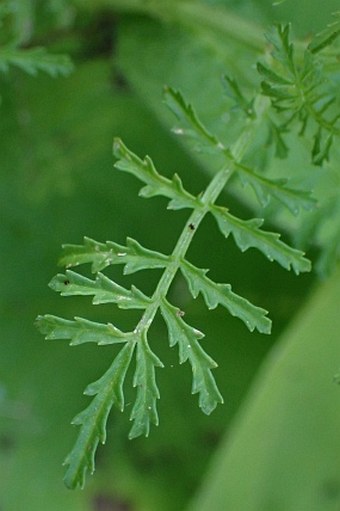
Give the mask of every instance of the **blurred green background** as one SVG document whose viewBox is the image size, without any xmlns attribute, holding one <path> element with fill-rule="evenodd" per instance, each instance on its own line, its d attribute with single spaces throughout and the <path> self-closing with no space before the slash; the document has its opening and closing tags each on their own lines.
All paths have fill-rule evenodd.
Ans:
<svg viewBox="0 0 340 511">
<path fill-rule="evenodd" d="M 231 242 L 226 243 L 207 220 L 191 248 L 190 258 L 201 267 L 210 266 L 214 280 L 231 282 L 235 290 L 269 311 L 274 324 L 272 337 L 248 333 L 241 323 L 219 309 L 208 313 L 202 301 L 192 301 L 179 280 L 171 291 L 185 307 L 191 324 L 204 330 L 209 353 L 220 363 L 215 375 L 226 402 L 209 417 L 202 415 L 190 393 L 190 367 L 178 367 L 177 353 L 168 349 L 165 327 L 157 322 L 153 334 L 153 348 L 167 366 L 160 372 L 160 426 L 153 429 L 150 438 L 127 441 L 128 413 L 111 412 L 107 446 L 99 448 L 96 472 L 83 491 L 70 492 L 64 488 L 62 462 L 78 432 L 68 423 L 89 401 L 81 395 L 86 385 L 100 376 L 111 361 L 115 349 L 86 346 L 71 348 L 61 342 L 46 342 L 33 326 L 36 315 L 48 312 L 66 317 L 84 316 L 94 320 L 114 321 L 122 328 L 133 323 L 135 317 L 108 307 L 94 308 L 87 299 L 61 299 L 46 286 L 56 272 L 61 243 L 80 243 L 84 234 L 99 241 L 112 240 L 123 244 L 128 235 L 150 248 L 170 252 L 187 217 L 187 212 L 168 212 L 163 198 L 146 201 L 137 197 L 138 182 L 113 170 L 112 136 L 120 136 L 138 155 L 150 154 L 160 171 L 168 175 L 178 171 L 189 190 L 200 191 L 208 181 L 212 166 L 191 155 L 169 130 L 172 120 L 161 101 L 163 83 L 181 89 L 211 127 L 222 107 L 220 75 L 229 68 L 247 83 L 258 50 L 244 49 L 242 41 L 231 48 L 227 39 L 204 26 L 166 18 L 169 2 L 151 2 L 153 11 L 146 12 L 137 8 L 142 2 L 22 1 L 20 5 L 16 31 L 28 31 L 25 47 L 44 45 L 52 51 L 70 54 L 76 67 L 70 76 L 54 78 L 41 73 L 33 77 L 14 67 L 0 75 L 1 154 L 0 207 L 1 242 L 0 445 L 0 510 L 93 511 L 172 511 L 184 509 L 199 487 L 211 459 L 243 401 L 263 359 L 304 303 L 316 280 L 313 275 L 297 277 L 268 262 L 257 253 L 240 254 Z M 270 0 L 207 1 L 196 4 L 225 9 L 245 20 L 260 36 L 273 20 L 291 20 L 297 36 L 304 37 L 326 25 L 339 2 L 310 0 L 286 3 L 274 8 Z M 153 289 L 159 273 L 132 276 L 146 293 Z M 236 211 L 247 213 L 243 205 L 234 197 L 228 197 Z M 339 494 L 333 507 L 317 507 L 318 511 L 339 510 Z M 262 507 L 262 511 L 279 511 L 278 507 Z M 118 283 L 123 278 L 119 270 L 114 270 Z M 134 397 L 128 390 L 127 403 Z M 133 281 L 124 276 L 125 284 Z"/>
</svg>

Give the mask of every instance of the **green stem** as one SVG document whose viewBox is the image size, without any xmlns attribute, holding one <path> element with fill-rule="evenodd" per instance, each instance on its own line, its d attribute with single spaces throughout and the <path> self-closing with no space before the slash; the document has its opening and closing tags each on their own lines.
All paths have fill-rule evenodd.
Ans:
<svg viewBox="0 0 340 511">
<path fill-rule="evenodd" d="M 205 191 L 200 200 L 200 206 L 194 210 L 187 221 L 171 256 L 171 260 L 164 272 L 151 299 L 152 303 L 146 308 L 142 317 L 135 330 L 135 332 L 139 334 L 143 331 L 148 329 L 151 324 L 164 296 L 166 296 L 171 284 L 190 245 L 194 235 L 198 227 L 209 210 L 210 205 L 213 204 L 225 186 L 232 173 L 228 167 L 219 171 L 212 180 Z"/>
<path fill-rule="evenodd" d="M 183 259 L 200 224 L 226 185 L 235 169 L 233 162 L 229 157 L 227 164 L 214 176 L 203 194 L 200 198 L 200 205 L 194 209 L 186 223 L 184 228 L 170 257 L 170 262 L 164 271 L 162 276 L 152 297 L 150 305 L 146 309 L 135 330 L 139 336 L 143 331 L 147 332 L 155 316 L 163 298 L 166 296 Z M 233 145 L 230 150 L 232 157 L 237 161 L 242 159 L 253 139 L 256 133 L 259 120 L 263 117 L 260 115 L 253 119 L 249 119 L 247 124 L 243 132 Z M 262 114 L 262 110 L 266 108 L 267 102 L 266 98 L 259 98 L 259 112 Z"/>
</svg>

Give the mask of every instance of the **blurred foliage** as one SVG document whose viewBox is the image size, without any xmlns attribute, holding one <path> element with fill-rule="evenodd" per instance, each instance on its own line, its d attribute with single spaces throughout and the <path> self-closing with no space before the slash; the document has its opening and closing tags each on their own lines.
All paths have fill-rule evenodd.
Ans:
<svg viewBox="0 0 340 511">
<path fill-rule="evenodd" d="M 302 510 L 319 511 L 334 510 L 339 507 L 340 489 L 340 466 L 338 434 L 340 423 L 340 414 L 335 405 L 339 399 L 336 379 L 329 377 L 338 370 L 340 320 L 339 319 L 340 277 L 339 271 L 312 295 L 281 339 L 280 346 L 273 350 L 260 372 L 257 381 L 244 405 L 242 413 L 234 424 L 233 431 L 221 444 L 211 471 L 190 510 L 195 511 L 210 509 L 217 511 L 228 509 L 239 511 Z"/>
<path fill-rule="evenodd" d="M 39 312 L 51 312 L 73 317 L 75 304 L 78 315 L 86 315 L 90 304 L 80 299 L 60 300 L 46 287 L 54 271 L 62 242 L 79 243 L 84 235 L 103 241 L 110 238 L 124 244 L 127 234 L 149 247 L 156 236 L 160 250 L 170 251 L 187 216 L 182 212 L 168 213 L 163 199 L 154 199 L 152 206 L 136 198 L 138 186 L 130 177 L 112 172 L 112 136 L 119 135 L 139 154 L 151 153 L 158 167 L 170 175 L 179 168 L 186 182 L 198 191 L 207 182 L 208 162 L 190 157 L 185 147 L 177 144 L 165 128 L 170 121 L 160 99 L 164 82 L 181 89 L 211 126 L 221 110 L 220 76 L 228 65 L 251 88 L 250 68 L 254 55 L 240 50 L 226 52 L 228 37 L 220 46 L 206 29 L 202 37 L 187 24 L 163 22 L 147 13 L 121 12 L 113 0 L 96 2 L 55 0 L 31 2 L 27 0 L 15 3 L 20 6 L 16 22 L 20 48 L 46 47 L 50 53 L 69 53 L 76 67 L 70 76 L 53 79 L 42 74 L 32 77 L 13 67 L 0 76 L 1 156 L 0 206 L 2 281 L 0 303 L 0 507 L 3 511 L 30 510 L 82 510 L 171 511 L 183 509 L 200 484 L 209 461 L 242 402 L 262 360 L 304 302 L 315 277 L 295 277 L 252 253 L 240 255 L 234 247 L 221 242 L 214 247 L 212 275 L 223 282 L 227 273 L 232 274 L 235 289 L 271 312 L 275 330 L 270 338 L 250 333 L 221 310 L 207 313 L 202 302 L 192 302 L 179 279 L 172 291 L 195 325 L 204 322 L 212 356 L 220 362 L 216 377 L 226 403 L 209 417 L 203 416 L 187 391 L 190 387 L 190 368 L 177 368 L 177 355 L 168 351 L 164 326 L 159 322 L 154 331 L 157 349 L 167 366 L 160 374 L 163 395 L 160 405 L 161 424 L 148 439 L 126 440 L 127 419 L 116 412 L 111 415 L 107 448 L 99 451 L 96 474 L 83 492 L 70 492 L 63 487 L 61 462 L 77 434 L 68 424 L 77 411 L 83 408 L 87 400 L 79 397 L 87 383 L 102 374 L 112 356 L 111 347 L 99 350 L 87 345 L 74 350 L 65 345 L 44 342 L 32 323 Z M 234 14 L 256 25 L 260 34 L 273 20 L 292 21 L 297 34 L 303 37 L 324 26 L 339 2 L 328 0 L 321 11 L 317 0 L 294 2 L 289 0 L 274 8 L 269 0 L 207 1 L 202 4 L 231 9 Z M 207 220 L 191 248 L 197 264 L 204 267 L 213 224 Z M 123 328 L 127 317 L 106 307 L 97 312 L 99 322 L 113 319 Z M 337 425 L 339 398 L 333 391 L 330 406 L 320 414 L 333 413 L 323 419 Z M 328 486 L 334 495 L 332 505 L 315 507 L 317 511 L 334 510 L 339 503 L 338 483 Z M 324 389 L 314 384 L 313 400 L 305 406 L 318 408 L 324 397 Z M 309 450 L 318 442 L 322 419 L 312 432 Z M 329 441 L 338 450 L 337 428 L 332 426 Z M 229 199 L 236 211 L 246 211 L 235 195 Z M 155 284 L 152 275 L 141 282 L 146 291 Z M 336 187 L 338 176 L 329 168 L 329 181 Z M 334 346 L 333 359 L 340 361 L 340 351 Z M 263 478 L 260 483 L 266 489 L 272 482 Z M 306 155 L 292 155 L 303 163 Z M 299 509 L 286 505 L 282 511 Z M 290 471 L 289 460 L 283 470 Z M 310 509 L 301 502 L 300 509 Z"/>
</svg>

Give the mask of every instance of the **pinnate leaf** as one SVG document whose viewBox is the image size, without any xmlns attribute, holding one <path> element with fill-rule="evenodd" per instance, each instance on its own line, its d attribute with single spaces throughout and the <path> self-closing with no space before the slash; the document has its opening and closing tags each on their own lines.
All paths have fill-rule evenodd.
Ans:
<svg viewBox="0 0 340 511">
<path fill-rule="evenodd" d="M 215 205 L 211 207 L 211 212 L 215 218 L 222 233 L 227 237 L 232 233 L 236 243 L 241 250 L 244 251 L 251 247 L 257 248 L 271 261 L 277 261 L 280 265 L 289 270 L 292 268 L 297 273 L 310 271 L 311 267 L 310 261 L 304 257 L 304 253 L 289 246 L 280 240 L 280 234 L 264 231 L 260 229 L 263 223 L 263 219 L 242 220 L 230 214 L 227 209 Z"/>
<path fill-rule="evenodd" d="M 326 87 L 327 79 L 327 71 L 316 54 L 323 49 L 333 43 L 340 33 L 339 14 L 336 20 L 323 35 L 317 36 L 304 51 L 302 63 L 294 56 L 294 46 L 290 41 L 290 25 L 279 25 L 269 33 L 268 38 L 275 48 L 272 54 L 274 58 L 271 67 L 262 63 L 257 64 L 257 69 L 264 79 L 261 85 L 263 94 L 270 98 L 273 105 L 280 114 L 285 111 L 288 115 L 282 125 L 287 127 L 296 119 L 301 125 L 300 134 L 304 133 L 309 122 L 316 127 L 313 146 L 311 150 L 313 163 L 320 166 L 329 159 L 329 155 L 335 136 L 339 136 L 340 132 L 338 123 L 340 116 L 334 114 L 334 109 L 330 108 L 337 99 L 330 91 L 333 87 Z"/>
<path fill-rule="evenodd" d="M 91 342 L 100 345 L 106 345 L 126 342 L 131 339 L 131 333 L 124 333 L 110 323 L 104 324 L 77 317 L 72 320 L 68 320 L 48 314 L 43 316 L 38 316 L 36 323 L 39 330 L 47 340 L 64 339 L 70 339 L 70 345 L 73 346 Z"/>
<path fill-rule="evenodd" d="M 179 359 L 181 364 L 188 360 L 192 367 L 193 380 L 192 385 L 192 394 L 199 393 L 199 406 L 205 414 L 209 415 L 216 407 L 218 403 L 223 403 L 223 399 L 219 391 L 213 376 L 211 370 L 217 367 L 216 363 L 203 349 L 199 343 L 198 340 L 204 337 L 203 333 L 185 323 L 181 316 L 181 311 L 170 304 L 164 299 L 161 305 L 161 311 L 168 328 L 170 346 L 172 347 L 177 344 L 179 348 Z"/>
<path fill-rule="evenodd" d="M 92 304 L 116 303 L 120 309 L 145 309 L 151 300 L 133 285 L 130 291 L 117 284 L 101 273 L 97 274 L 95 280 L 90 279 L 70 270 L 66 270 L 65 274 L 58 274 L 52 279 L 49 285 L 53 290 L 59 292 L 62 296 L 85 295 L 93 295 Z"/>
<path fill-rule="evenodd" d="M 135 345 L 132 341 L 126 344 L 121 350 L 110 367 L 101 378 L 87 387 L 84 393 L 90 396 L 95 396 L 90 405 L 73 419 L 72 424 L 82 426 L 76 442 L 71 452 L 66 458 L 64 464 L 68 467 L 64 479 L 66 486 L 73 489 L 78 486 L 83 487 L 87 470 L 92 474 L 95 466 L 95 452 L 100 441 L 103 445 L 106 440 L 106 425 L 109 414 L 113 405 L 117 406 L 119 410 L 123 411 L 124 405 L 123 386 L 127 370 L 129 366 Z"/>
<path fill-rule="evenodd" d="M 124 274 L 130 274 L 145 269 L 162 268 L 166 266 L 170 258 L 163 254 L 145 248 L 132 238 L 127 238 L 125 246 L 109 241 L 105 243 L 101 243 L 86 237 L 85 236 L 83 245 L 79 245 L 67 244 L 63 245 L 63 253 L 59 263 L 61 266 L 72 267 L 87 263 L 91 263 L 92 272 L 96 273 L 111 265 L 124 264 Z"/>
<path fill-rule="evenodd" d="M 159 358 L 153 353 L 149 346 L 144 330 L 137 343 L 136 366 L 133 383 L 134 387 L 137 387 L 137 393 L 136 400 L 131 413 L 130 420 L 134 422 L 128 437 L 132 439 L 142 435 L 149 436 L 151 422 L 157 426 L 159 422 L 156 402 L 160 395 L 156 382 L 155 373 L 155 367 L 164 367 Z"/>
<path fill-rule="evenodd" d="M 199 342 L 204 335 L 183 320 L 183 313 L 167 301 L 166 296 L 175 276 L 180 269 L 194 298 L 201 294 L 209 310 L 221 305 L 232 315 L 241 319 L 250 331 L 256 330 L 269 335 L 272 325 L 266 311 L 233 292 L 230 284 L 216 283 L 207 276 L 207 271 L 196 267 L 184 259 L 196 227 L 210 211 L 225 237 L 231 233 L 242 252 L 252 246 L 263 252 L 271 261 L 276 260 L 284 267 L 297 273 L 310 270 L 310 262 L 303 257 L 303 253 L 290 247 L 281 241 L 279 234 L 261 231 L 262 219 L 242 220 L 230 214 L 228 209 L 213 205 L 232 173 L 240 176 L 242 182 L 252 186 L 261 204 L 266 205 L 273 196 L 295 213 L 302 207 L 309 208 L 312 202 L 308 193 L 290 189 L 285 180 L 269 180 L 241 163 L 252 146 L 263 117 L 274 123 L 267 114 L 271 101 L 259 95 L 250 101 L 246 99 L 235 81 L 229 80 L 228 84 L 233 96 L 238 99 L 247 116 L 244 129 L 230 147 L 226 147 L 204 127 L 191 105 L 187 103 L 179 92 L 166 88 L 164 93 L 165 101 L 175 114 L 181 124 L 176 133 L 188 135 L 196 140 L 198 148 L 219 153 L 225 160 L 222 168 L 214 177 L 203 194 L 196 197 L 185 190 L 177 173 L 170 179 L 160 174 L 148 155 L 142 160 L 127 148 L 119 138 L 114 140 L 115 167 L 119 170 L 132 174 L 144 184 L 139 194 L 146 198 L 158 195 L 168 197 L 170 209 L 190 208 L 195 209 L 182 232 L 172 254 L 168 256 L 142 247 L 137 241 L 127 237 L 126 246 L 112 242 L 100 243 L 85 237 L 83 245 L 64 245 L 61 263 L 69 268 L 87 263 L 92 264 L 92 272 L 97 274 L 93 280 L 67 269 L 65 274 L 58 274 L 49 285 L 64 296 L 85 295 L 93 296 L 93 304 L 112 303 L 123 309 L 144 309 L 143 314 L 133 332 L 124 333 L 111 324 L 103 324 L 76 317 L 72 321 L 49 315 L 37 318 L 38 326 L 47 339 L 69 339 L 72 346 L 93 341 L 99 345 L 121 343 L 125 344 L 106 373 L 98 380 L 87 387 L 84 393 L 93 397 L 91 404 L 72 421 L 81 427 L 75 446 L 64 463 L 68 466 L 65 478 L 67 487 L 83 486 L 86 472 L 93 472 L 95 452 L 99 443 L 106 441 L 106 424 L 111 408 L 115 404 L 121 411 L 124 407 L 123 383 L 135 349 L 136 363 L 133 385 L 136 389 L 136 397 L 130 417 L 133 424 L 128 438 L 148 435 L 152 424 L 158 425 L 157 401 L 160 396 L 156 380 L 156 368 L 164 366 L 149 345 L 147 335 L 154 318 L 160 308 L 168 330 L 170 346 L 178 345 L 180 363 L 189 362 L 192 368 L 192 394 L 198 394 L 199 405 L 205 414 L 210 414 L 223 400 L 212 373 L 217 364 L 204 350 Z M 273 43 L 276 57 L 279 63 L 278 71 L 269 69 L 265 64 L 259 64 L 258 68 L 264 78 L 263 89 L 272 99 L 278 110 L 298 105 L 301 90 L 294 90 L 296 74 L 294 51 L 289 39 L 289 26 L 279 26 Z M 151 299 L 133 286 L 128 290 L 101 273 L 105 267 L 123 263 L 125 275 L 144 269 L 166 268 Z M 306 83 L 312 76 L 311 91 L 318 85 L 306 63 L 300 75 Z M 273 124 L 278 130 L 277 147 L 284 156 L 286 149 L 280 128 L 285 125 Z M 322 151 L 321 139 L 316 139 L 314 151 L 316 158 Z"/>
<path fill-rule="evenodd" d="M 267 311 L 250 303 L 249 301 L 233 292 L 229 284 L 224 284 L 216 283 L 207 277 L 208 270 L 200 269 L 196 267 L 187 261 L 183 260 L 181 266 L 181 271 L 187 282 L 192 295 L 195 299 L 201 293 L 209 309 L 213 309 L 220 305 L 224 306 L 232 316 L 236 316 L 244 322 L 250 331 L 256 329 L 262 333 L 269 334 L 271 330 L 271 320 L 266 317 Z"/>
</svg>

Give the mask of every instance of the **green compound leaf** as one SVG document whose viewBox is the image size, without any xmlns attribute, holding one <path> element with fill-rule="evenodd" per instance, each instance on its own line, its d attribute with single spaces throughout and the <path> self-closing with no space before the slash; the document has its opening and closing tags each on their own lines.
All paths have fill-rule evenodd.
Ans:
<svg viewBox="0 0 340 511">
<path fill-rule="evenodd" d="M 278 113 L 285 113 L 286 117 L 282 124 L 283 130 L 294 121 L 300 122 L 300 134 L 305 134 L 307 123 L 313 125 L 314 135 L 314 143 L 311 150 L 312 162 L 316 165 L 320 166 L 329 159 L 329 155 L 335 136 L 340 136 L 339 115 L 334 115 L 334 109 L 330 108 L 337 99 L 331 92 L 334 87 L 327 87 L 328 75 L 317 55 L 319 51 L 333 43 L 340 33 L 338 16 L 333 26 L 321 39 L 317 36 L 304 51 L 302 62 L 295 55 L 294 46 L 290 41 L 290 25 L 277 25 L 275 29 L 268 33 L 267 37 L 274 49 L 272 53 L 273 60 L 270 66 L 262 63 L 257 63 L 257 69 L 263 79 L 261 86 L 263 94 L 269 97 Z"/>
<path fill-rule="evenodd" d="M 247 116 L 242 116 L 228 148 L 204 127 L 191 105 L 186 102 L 180 93 L 169 88 L 165 88 L 165 102 L 175 113 L 181 126 L 175 132 L 193 137 L 199 149 L 218 152 L 224 162 L 203 193 L 196 197 L 184 189 L 181 179 L 175 174 L 171 180 L 159 174 L 148 155 L 143 161 L 131 151 L 118 139 L 114 140 L 114 153 L 118 160 L 114 165 L 118 170 L 130 173 L 144 183 L 139 195 L 146 197 L 160 195 L 168 197 L 170 209 L 190 208 L 194 210 L 185 224 L 170 256 L 144 248 L 137 241 L 127 238 L 126 245 L 111 242 L 101 243 L 86 237 L 82 245 L 64 245 L 61 263 L 68 268 L 88 263 L 96 275 L 93 280 L 67 269 L 65 274 L 58 274 L 49 285 L 64 296 L 92 295 L 94 304 L 113 303 L 124 309 L 144 309 L 133 332 L 122 332 L 111 324 L 103 324 L 76 317 L 72 321 L 49 315 L 37 318 L 38 327 L 47 339 L 69 339 L 71 345 L 93 342 L 99 345 L 125 343 L 123 347 L 107 372 L 97 381 L 87 387 L 85 393 L 94 397 L 90 405 L 74 419 L 73 423 L 82 426 L 75 446 L 66 460 L 67 470 L 65 481 L 68 487 L 83 486 L 86 472 L 93 472 L 95 452 L 99 442 L 105 442 L 107 417 L 114 403 L 122 411 L 124 406 L 123 385 L 133 354 L 136 349 L 136 366 L 133 381 L 136 392 L 136 398 L 130 418 L 133 423 L 129 437 L 148 436 L 152 424 L 158 425 L 157 400 L 160 396 L 156 380 L 156 368 L 164 366 L 150 347 L 147 335 L 157 314 L 161 312 L 167 326 L 170 346 L 178 345 L 180 363 L 189 362 L 192 368 L 192 392 L 198 394 L 199 407 L 208 415 L 223 401 L 212 372 L 216 364 L 200 345 L 203 334 L 186 323 L 180 310 L 169 304 L 167 296 L 176 275 L 180 269 L 194 298 L 201 294 L 209 309 L 222 305 L 234 316 L 240 318 L 250 330 L 270 334 L 271 324 L 266 311 L 233 292 L 230 285 L 213 282 L 207 275 L 207 270 L 198 269 L 184 259 L 197 229 L 206 215 L 213 214 L 222 233 L 227 237 L 231 234 L 242 251 L 252 247 L 259 249 L 271 260 L 276 260 L 284 267 L 297 273 L 310 270 L 310 263 L 300 251 L 291 248 L 279 240 L 279 234 L 261 231 L 263 221 L 256 218 L 246 221 L 233 216 L 224 208 L 214 205 L 232 175 L 253 188 L 261 204 L 265 206 L 274 197 L 296 214 L 300 208 L 310 209 L 312 201 L 308 193 L 289 188 L 286 180 L 271 180 L 258 174 L 251 168 L 243 164 L 244 159 L 249 160 L 258 140 L 263 134 L 262 125 L 273 124 L 272 132 L 278 155 L 285 156 L 287 149 L 283 136 L 295 116 L 306 127 L 307 115 L 301 106 L 301 93 L 305 84 L 311 83 L 310 95 L 302 106 L 315 109 L 317 119 L 321 119 L 322 129 L 315 136 L 312 158 L 323 160 L 328 156 L 327 135 L 334 132 L 327 128 L 337 121 L 325 121 L 324 113 L 333 102 L 323 97 L 322 104 L 315 105 L 312 101 L 318 84 L 317 77 L 310 72 L 311 60 L 307 58 L 301 69 L 295 64 L 293 47 L 289 40 L 289 27 L 277 29 L 274 45 L 273 68 L 261 63 L 258 68 L 263 77 L 263 90 L 267 89 L 272 101 L 260 94 L 248 101 L 235 81 L 226 79 L 230 95 L 237 100 Z M 117 284 L 101 273 L 105 267 L 122 263 L 125 275 L 144 269 L 163 268 L 163 273 L 150 299 L 134 286 L 129 290 Z M 282 123 L 276 120 L 282 110 L 290 117 Z M 275 118 L 271 118 L 270 106 L 275 105 Z M 298 79 L 301 88 L 295 87 Z"/>
<path fill-rule="evenodd" d="M 152 351 L 149 346 L 145 332 L 142 332 L 142 337 L 137 341 L 136 368 L 133 383 L 134 387 L 137 387 L 137 393 L 136 400 L 131 413 L 130 420 L 134 422 L 129 434 L 129 438 L 132 439 L 142 435 L 149 436 L 151 422 L 157 426 L 159 422 L 156 402 L 160 397 L 159 390 L 156 383 L 155 372 L 155 367 L 164 367 L 161 361 Z"/>
<path fill-rule="evenodd" d="M 267 311 L 250 303 L 249 301 L 233 292 L 230 284 L 219 284 L 209 279 L 206 275 L 208 270 L 200 269 L 183 259 L 180 269 L 188 284 L 191 294 L 195 299 L 201 293 L 209 309 L 213 309 L 220 305 L 224 306 L 232 316 L 235 316 L 242 320 L 250 331 L 256 329 L 262 333 L 269 334 L 271 330 L 271 320 L 266 317 Z"/>
<path fill-rule="evenodd" d="M 204 337 L 203 333 L 185 323 L 181 316 L 181 311 L 170 304 L 164 299 L 161 305 L 161 311 L 168 328 L 170 346 L 172 347 L 177 344 L 179 348 L 179 359 L 181 364 L 188 360 L 192 368 L 193 379 L 192 386 L 192 394 L 199 393 L 199 406 L 205 414 L 209 415 L 216 407 L 218 403 L 223 403 L 223 399 L 219 391 L 211 370 L 217 367 L 216 363 L 203 349 L 199 343 L 198 340 Z"/>
<path fill-rule="evenodd" d="M 137 178 L 147 184 L 140 190 L 139 195 L 145 198 L 149 198 L 154 196 L 161 195 L 171 199 L 168 206 L 169 209 L 195 208 L 198 204 L 198 200 L 192 195 L 184 189 L 182 182 L 179 176 L 176 173 L 171 180 L 158 173 L 151 159 L 147 155 L 143 161 L 127 148 L 120 139 L 115 138 L 113 149 L 114 155 L 118 160 L 114 166 L 119 170 L 133 174 Z"/>
<path fill-rule="evenodd" d="M 302 208 L 309 210 L 314 209 L 316 205 L 316 200 L 311 196 L 311 192 L 289 188 L 287 179 L 283 179 L 271 180 L 257 173 L 252 169 L 242 164 L 236 164 L 236 170 L 240 179 L 243 184 L 249 184 L 253 189 L 257 197 L 259 202 L 263 207 L 267 206 L 273 197 L 285 206 L 296 216 Z"/>
<path fill-rule="evenodd" d="M 69 57 L 65 55 L 57 55 L 48 53 L 44 48 L 23 49 L 19 48 L 6 47 L 1 49 L 0 50 L 0 71 L 4 72 L 8 72 L 10 66 L 12 65 L 21 69 L 31 75 L 36 75 L 38 71 L 43 71 L 53 77 L 60 76 L 68 76 L 73 71 L 73 65 Z"/>
<path fill-rule="evenodd" d="M 97 274 L 95 280 L 90 279 L 68 269 L 64 274 L 58 274 L 52 279 L 49 285 L 53 290 L 59 292 L 62 296 L 85 295 L 93 295 L 92 304 L 116 303 L 119 308 L 126 309 L 145 309 L 151 300 L 134 286 L 132 286 L 130 291 L 117 284 L 101 273 Z"/>
<path fill-rule="evenodd" d="M 260 229 L 263 223 L 263 219 L 242 220 L 230 214 L 226 208 L 213 205 L 210 210 L 215 218 L 220 229 L 226 238 L 232 233 L 235 241 L 239 248 L 244 251 L 251 247 L 256 248 L 262 252 L 270 261 L 277 261 L 280 265 L 289 270 L 293 268 L 296 274 L 303 272 L 307 272 L 311 270 L 311 264 L 309 260 L 304 257 L 304 253 L 299 250 L 294 249 L 282 242 L 279 234 L 265 231 Z"/>
<path fill-rule="evenodd" d="M 125 246 L 109 241 L 105 243 L 101 243 L 89 238 L 84 237 L 84 245 L 79 245 L 67 244 L 63 245 L 63 253 L 59 263 L 61 266 L 72 267 L 87 263 L 91 263 L 91 269 L 94 274 L 111 265 L 124 264 L 124 274 L 130 274 L 144 269 L 165 268 L 171 257 L 145 248 L 134 239 L 128 238 Z"/>
<path fill-rule="evenodd" d="M 170 87 L 166 86 L 164 89 L 164 102 L 175 115 L 181 124 L 181 127 L 172 129 L 178 135 L 185 135 L 194 138 L 199 142 L 199 149 L 205 148 L 218 147 L 221 145 L 216 137 L 208 132 L 198 117 L 193 107 L 185 101 L 182 95 L 179 91 L 176 91 Z"/>
<path fill-rule="evenodd" d="M 127 342 L 131 339 L 132 334 L 123 332 L 110 323 L 104 324 L 95 322 L 75 316 L 74 320 L 68 320 L 52 315 L 47 315 L 37 317 L 36 324 L 40 332 L 44 335 L 46 340 L 66 339 L 70 339 L 70 346 L 80 345 L 86 343 L 97 343 L 99 346 Z"/>
<path fill-rule="evenodd" d="M 126 373 L 130 363 L 134 349 L 135 343 L 130 342 L 124 346 L 110 367 L 101 378 L 87 387 L 84 393 L 89 396 L 95 396 L 90 405 L 73 419 L 72 424 L 82 426 L 76 442 L 72 450 L 65 460 L 64 464 L 67 468 L 64 480 L 67 487 L 73 489 L 79 486 L 83 489 L 87 470 L 93 474 L 95 466 L 95 452 L 100 441 L 103 445 L 106 440 L 106 425 L 109 414 L 113 405 L 123 412 L 124 406 L 123 386 L 125 379 Z"/>
</svg>

